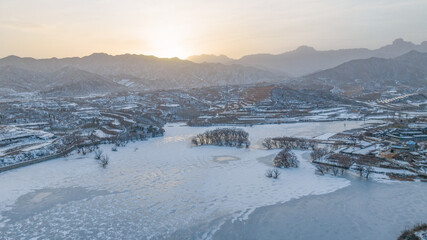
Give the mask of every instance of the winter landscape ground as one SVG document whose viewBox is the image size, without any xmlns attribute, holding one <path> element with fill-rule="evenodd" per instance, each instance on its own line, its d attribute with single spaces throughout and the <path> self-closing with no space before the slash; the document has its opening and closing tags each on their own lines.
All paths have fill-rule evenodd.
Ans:
<svg viewBox="0 0 427 240">
<path fill-rule="evenodd" d="M 207 128 L 189 127 L 184 124 L 169 124 L 165 126 L 166 134 L 162 137 L 142 142 L 131 143 L 110 155 L 112 160 L 107 169 L 99 168 L 91 153 L 86 156 L 75 155 L 3 173 L 1 177 L 1 189 L 8 193 L 1 196 L 2 220 L 2 232 L 6 238 L 76 238 L 83 237 L 111 239 L 124 238 L 179 237 L 180 233 L 198 225 L 211 225 L 207 232 L 197 229 L 198 237 L 207 237 L 215 232 L 227 219 L 244 220 L 248 218 L 254 209 L 303 197 L 329 193 L 351 185 L 351 180 L 341 177 L 315 175 L 315 166 L 310 163 L 308 151 L 295 151 L 301 163 L 300 169 L 285 170 L 278 180 L 272 180 L 264 177 L 265 170 L 272 166 L 270 162 L 265 160 L 276 154 L 278 150 L 264 150 L 261 145 L 262 139 L 279 131 L 289 136 L 300 136 L 313 137 L 329 132 L 337 132 L 362 126 L 364 122 L 342 122 L 310 123 L 256 126 L 243 128 L 250 133 L 252 145 L 249 149 L 227 148 L 214 146 L 194 147 L 190 145 L 189 139 Z M 230 160 L 220 160 L 221 156 L 234 157 Z M 105 145 L 100 148 L 107 152 L 111 146 Z"/>
<path fill-rule="evenodd" d="M 169 88 L 155 85 L 153 90 L 121 79 L 115 87 L 105 75 L 95 84 L 85 84 L 89 74 L 52 74 L 65 77 L 48 85 L 62 87 L 49 89 L 23 90 L 15 85 L 26 86 L 29 75 L 42 80 L 44 75 L 23 74 L 7 66 L 0 77 L 4 88 L 0 103 L 0 227 L 2 239 L 262 239 L 282 239 L 283 234 L 292 239 L 396 239 L 402 231 L 425 221 L 425 183 L 427 179 L 426 138 L 427 130 L 427 98 L 425 94 L 425 79 L 418 76 L 414 85 L 398 81 L 386 81 L 377 86 L 362 83 L 378 77 L 386 68 L 375 68 L 375 74 L 361 76 L 362 82 L 349 75 L 345 86 L 339 87 L 333 82 L 344 77 L 339 74 L 326 82 L 323 76 L 279 81 L 275 78 L 257 83 L 246 83 L 244 71 L 217 85 L 191 88 Z M 43 60 L 31 60 L 27 68 L 44 66 Z M 410 53 L 424 61 L 425 54 Z M 394 61 L 386 63 L 396 70 Z M 405 73 L 393 76 L 401 79 Z M 415 80 L 410 75 L 405 81 Z"/>
<path fill-rule="evenodd" d="M 100 1 L 0 0 L 0 240 L 89 239 L 274 239 L 427 240 L 427 23 L 427 2 L 423 0 L 345 0 L 268 0 L 183 0 L 179 1 L 117 0 Z"/>
</svg>

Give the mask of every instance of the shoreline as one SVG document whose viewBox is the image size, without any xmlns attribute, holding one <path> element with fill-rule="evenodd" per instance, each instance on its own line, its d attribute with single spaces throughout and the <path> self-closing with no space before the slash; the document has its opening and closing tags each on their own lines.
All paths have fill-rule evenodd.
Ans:
<svg viewBox="0 0 427 240">
<path fill-rule="evenodd" d="M 82 146 L 90 146 L 84 144 L 82 145 L 74 145 L 68 148 L 66 151 L 52 155 L 30 160 L 4 166 L 0 168 L 0 173 L 9 171 L 10 170 L 16 169 L 27 166 L 50 160 L 58 159 L 69 153 Z M 294 122 L 272 123 L 257 124 L 249 125 L 251 124 L 243 125 L 237 125 L 239 124 L 233 125 L 231 122 L 230 124 L 218 125 L 200 126 L 196 125 L 196 126 L 189 125 L 185 122 L 169 122 L 164 124 L 163 128 L 164 128 L 171 124 L 180 124 L 185 123 L 184 127 L 185 126 L 197 128 L 216 127 L 224 126 L 243 127 L 249 127 L 269 125 L 280 125 L 293 124 L 313 122 L 314 123 L 349 121 L 353 122 L 363 121 L 361 120 L 348 119 L 350 120 L 339 120 L 317 121 L 298 121 Z M 368 120 L 363 124 L 369 124 L 376 123 L 384 120 Z M 103 143 L 100 144 L 103 145 Z"/>
</svg>

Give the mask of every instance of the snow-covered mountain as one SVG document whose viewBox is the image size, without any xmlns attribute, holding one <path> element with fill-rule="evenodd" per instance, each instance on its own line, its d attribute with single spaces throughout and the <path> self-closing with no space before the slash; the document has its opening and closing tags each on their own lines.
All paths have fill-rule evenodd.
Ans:
<svg viewBox="0 0 427 240">
<path fill-rule="evenodd" d="M 329 89 L 333 92 L 338 92 L 350 94 L 357 94 L 376 91 L 383 91 L 387 89 L 400 88 L 406 88 L 422 92 L 427 92 L 427 53 L 421 53 L 416 51 L 412 51 L 401 56 L 392 59 L 380 58 L 374 58 L 355 60 L 350 61 L 333 68 L 309 75 L 299 80 L 298 84 L 307 88 L 318 89 L 320 88 Z"/>
<path fill-rule="evenodd" d="M 155 89 L 187 88 L 226 85 L 247 84 L 266 82 L 275 82 L 285 80 L 280 75 L 251 67 L 246 67 L 238 65 L 228 65 L 209 63 L 198 64 L 177 58 L 163 59 L 152 56 L 124 54 L 116 56 L 100 53 L 80 58 L 46 59 L 23 58 L 12 56 L 0 59 L 0 88 L 9 89 L 16 91 L 31 91 L 35 90 L 52 94 L 77 93 L 83 94 L 98 93 L 120 90 L 121 91 Z"/>
<path fill-rule="evenodd" d="M 228 64 L 232 64 L 234 60 L 224 55 L 215 55 L 207 54 L 204 54 L 200 55 L 194 55 L 187 58 L 187 60 L 197 63 L 215 63 Z"/>
<path fill-rule="evenodd" d="M 0 66 L 0 88 L 6 91 L 8 90 L 12 92 L 27 92 L 40 90 L 48 81 L 46 74 L 13 66 L 8 65 L 6 66 Z"/>
<path fill-rule="evenodd" d="M 71 67 L 66 67 L 54 72 L 41 72 L 10 66 L 0 66 L 0 89 L 2 89 L 1 94 L 21 93 L 26 92 L 35 93 L 39 93 L 50 96 L 85 96 L 93 94 L 105 94 L 115 91 L 124 90 L 122 86 L 98 75 L 75 68 Z"/>
<path fill-rule="evenodd" d="M 302 46 L 292 51 L 276 55 L 270 54 L 257 54 L 245 56 L 237 60 L 233 60 L 224 56 L 201 55 L 189 57 L 189 60 L 193 60 L 197 62 L 220 62 L 226 64 L 237 64 L 245 66 L 250 66 L 269 71 L 277 72 L 296 77 L 302 76 L 323 70 L 335 67 L 346 62 L 357 59 L 367 59 L 372 57 L 387 58 L 393 58 L 412 51 L 427 52 L 427 40 L 418 45 L 411 42 L 404 41 L 403 39 L 396 39 L 392 44 L 373 50 L 363 48 L 319 51 L 307 46 Z M 226 61 L 223 59 L 229 59 Z"/>
<path fill-rule="evenodd" d="M 57 71 L 47 74 L 50 80 L 48 84 L 42 88 L 41 93 L 45 95 L 58 96 L 85 96 L 93 94 L 104 94 L 122 90 L 125 90 L 125 88 L 119 84 L 114 82 L 99 75 L 85 71 L 72 67 L 65 67 Z"/>
</svg>

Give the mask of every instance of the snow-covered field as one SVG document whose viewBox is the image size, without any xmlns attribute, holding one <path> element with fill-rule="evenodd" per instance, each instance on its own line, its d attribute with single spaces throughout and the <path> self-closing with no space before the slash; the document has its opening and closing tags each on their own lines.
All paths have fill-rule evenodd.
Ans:
<svg viewBox="0 0 427 240">
<path fill-rule="evenodd" d="M 314 174 L 315 168 L 308 162 L 308 152 L 294 151 L 301 163 L 299 169 L 285 169 L 277 180 L 264 177 L 265 171 L 271 167 L 261 160 L 276 154 L 279 150 L 263 150 L 259 144 L 264 137 L 287 136 L 299 136 L 312 137 L 335 133 L 348 129 L 359 127 L 365 122 L 333 122 L 301 123 L 277 125 L 265 125 L 243 128 L 249 132 L 252 144 L 249 149 L 210 146 L 194 147 L 190 146 L 190 137 L 213 128 L 184 126 L 180 124 L 166 125 L 164 137 L 129 144 L 113 153 L 109 145 L 102 146 L 104 152 L 110 156 L 110 163 L 106 169 L 101 168 L 91 155 L 85 156 L 75 155 L 22 168 L 0 174 L 0 232 L 7 238 L 45 239 L 50 238 L 55 239 L 68 237 L 72 239 L 86 238 L 95 239 L 139 239 L 165 237 L 176 231 L 185 229 L 217 219 L 218 226 L 228 219 L 237 219 L 246 218 L 250 212 L 259 207 L 287 201 L 304 196 L 329 193 L 349 185 L 350 180 L 329 176 L 319 176 Z M 202 237 L 207 238 L 214 232 L 214 228 Z"/>
</svg>

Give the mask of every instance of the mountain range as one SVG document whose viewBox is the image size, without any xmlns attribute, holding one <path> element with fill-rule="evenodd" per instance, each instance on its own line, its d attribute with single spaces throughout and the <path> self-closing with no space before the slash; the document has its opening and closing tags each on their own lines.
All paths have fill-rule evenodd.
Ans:
<svg viewBox="0 0 427 240">
<path fill-rule="evenodd" d="M 329 90 L 334 93 L 338 93 L 348 95 L 358 95 L 378 91 L 380 92 L 388 90 L 403 89 L 410 89 L 413 91 L 427 93 L 427 53 L 422 53 L 415 51 L 410 52 L 392 59 L 375 57 L 366 59 L 353 60 L 342 64 L 336 67 L 315 73 L 295 80 L 294 83 L 298 88 L 325 89 Z"/>
<path fill-rule="evenodd" d="M 427 40 L 418 45 L 401 39 L 397 39 L 391 44 L 372 50 L 364 48 L 346 49 L 336 50 L 320 51 L 308 46 L 302 46 L 294 50 L 277 55 L 271 54 L 257 54 L 244 56 L 239 59 L 232 59 L 222 55 L 218 56 L 212 55 L 200 55 L 188 57 L 188 60 L 199 63 L 206 62 L 228 64 L 236 64 L 254 67 L 294 77 L 298 77 L 335 67 L 345 62 L 357 59 L 367 59 L 372 57 L 385 58 L 394 58 L 414 50 L 421 52 L 427 52 Z"/>
<path fill-rule="evenodd" d="M 0 59 L 0 95 L 4 95 L 20 93 L 34 93 L 46 96 L 86 96 L 96 94 L 107 94 L 113 92 L 122 92 L 167 89 L 192 88 L 213 86 L 268 83 L 279 84 L 301 89 L 325 89 L 337 94 L 354 95 L 400 88 L 408 89 L 412 91 L 427 92 L 427 41 L 418 45 L 398 39 L 391 44 L 375 50 L 361 49 L 351 49 L 324 51 L 317 51 L 309 47 L 301 47 L 293 51 L 278 55 L 262 54 L 246 56 L 238 60 L 232 60 L 223 55 L 218 58 L 223 63 L 197 63 L 176 58 L 166 59 L 151 56 L 127 54 L 114 56 L 102 53 L 96 53 L 86 57 L 38 59 L 11 56 Z M 312 72 L 301 77 L 290 78 L 284 73 L 286 69 L 291 69 L 295 73 Z M 216 57 L 203 56 L 199 59 L 208 58 L 213 61 Z M 319 71 L 313 69 L 327 68 Z"/>
<path fill-rule="evenodd" d="M 126 54 L 114 56 L 101 53 L 97 53 L 81 58 L 67 58 L 59 59 L 55 58 L 47 59 L 22 58 L 15 56 L 10 56 L 0 60 L 0 86 L 1 92 L 25 92 L 38 91 L 43 94 L 58 95 L 68 94 L 73 96 L 77 94 L 86 95 L 93 93 L 106 93 L 114 91 L 131 91 L 161 89 L 188 88 L 225 85 L 250 84 L 265 82 L 277 82 L 285 80 L 280 75 L 260 69 L 238 65 L 227 65 L 212 63 L 197 64 L 192 62 L 176 58 L 168 59 L 163 59 L 152 56 Z"/>
</svg>

